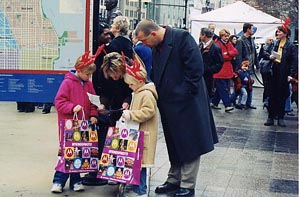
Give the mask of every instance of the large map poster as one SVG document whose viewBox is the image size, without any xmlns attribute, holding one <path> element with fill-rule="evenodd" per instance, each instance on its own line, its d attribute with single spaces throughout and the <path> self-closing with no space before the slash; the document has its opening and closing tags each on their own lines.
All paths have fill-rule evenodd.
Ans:
<svg viewBox="0 0 300 197">
<path fill-rule="evenodd" d="M 14 100 L 18 94 L 30 94 L 25 97 L 27 101 L 38 92 L 40 97 L 45 90 L 53 92 L 52 97 L 55 95 L 61 81 L 65 72 L 73 68 L 77 58 L 87 50 L 89 50 L 90 26 L 90 12 L 92 4 L 89 0 L 0 0 L 0 91 L 2 94 L 0 100 Z M 39 90 L 34 93 L 28 91 L 28 84 L 32 85 L 34 80 L 34 88 Z M 45 77 L 37 76 L 41 74 L 48 74 Z M 50 80 L 46 78 L 51 73 Z M 52 100 L 51 97 L 45 100 Z"/>
</svg>

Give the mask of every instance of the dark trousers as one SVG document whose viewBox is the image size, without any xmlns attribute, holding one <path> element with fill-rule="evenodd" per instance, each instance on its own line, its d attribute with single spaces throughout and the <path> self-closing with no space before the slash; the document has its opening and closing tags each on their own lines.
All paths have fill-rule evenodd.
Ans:
<svg viewBox="0 0 300 197">
<path fill-rule="evenodd" d="M 263 102 L 267 104 L 267 102 L 269 98 L 271 93 L 270 90 L 271 73 L 262 73 L 261 76 L 262 74 L 263 86 L 264 84 L 263 95 Z"/>
<path fill-rule="evenodd" d="M 285 110 L 285 102 L 286 98 L 275 98 L 270 97 L 268 110 L 269 114 L 269 118 L 274 119 L 277 115 L 279 120 L 284 118 Z"/>
</svg>

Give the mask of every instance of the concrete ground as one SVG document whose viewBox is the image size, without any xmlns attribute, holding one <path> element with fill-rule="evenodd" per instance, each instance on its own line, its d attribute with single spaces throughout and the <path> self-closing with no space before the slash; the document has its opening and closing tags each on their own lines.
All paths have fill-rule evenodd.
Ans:
<svg viewBox="0 0 300 197">
<path fill-rule="evenodd" d="M 285 116 L 287 127 L 283 128 L 276 126 L 267 127 L 263 125 L 267 117 L 266 109 L 261 108 L 262 88 L 254 88 L 254 102 L 257 109 L 243 111 L 236 109 L 230 113 L 225 113 L 221 103 L 222 110 L 213 110 L 220 141 L 215 147 L 214 151 L 206 155 L 202 155 L 195 196 L 212 197 L 275 197 L 298 197 L 298 111 L 293 104 L 295 116 Z M 57 126 L 57 114 L 53 106 L 50 114 L 42 114 L 39 108 L 33 113 L 19 113 L 16 109 L 16 102 L 0 102 L 0 126 L 2 131 L 0 141 L 0 165 L 1 169 L 0 184 L 0 197 L 28 197 L 37 196 L 41 197 L 68 196 L 104 197 L 117 196 L 117 186 L 86 186 L 85 192 L 77 193 L 70 191 L 67 186 L 62 194 L 54 194 L 50 192 L 56 159 L 58 145 Z M 160 128 L 156 156 L 156 167 L 151 170 L 150 192 L 149 196 L 157 196 L 154 192 L 155 187 L 165 181 L 169 165 L 165 143 L 161 127 Z"/>
</svg>

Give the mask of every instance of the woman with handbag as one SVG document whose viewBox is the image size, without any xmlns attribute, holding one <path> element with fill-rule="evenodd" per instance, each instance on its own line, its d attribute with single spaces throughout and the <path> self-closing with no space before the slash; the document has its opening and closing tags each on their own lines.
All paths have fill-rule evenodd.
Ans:
<svg viewBox="0 0 300 197">
<path fill-rule="evenodd" d="M 273 39 L 272 38 L 268 38 L 268 40 L 267 38 L 264 47 L 263 45 L 260 54 L 262 54 L 262 56 L 259 62 L 260 72 L 262 77 L 264 89 L 263 92 L 263 108 L 267 108 L 269 103 L 270 87 L 270 82 L 272 70 L 272 65 L 273 61 L 263 55 L 265 52 L 269 54 L 271 54 L 271 51 L 274 45 Z"/>
<path fill-rule="evenodd" d="M 278 39 L 275 43 L 271 54 L 265 53 L 267 54 L 263 55 L 273 61 L 272 68 L 272 72 L 270 80 L 270 95 L 268 111 L 268 118 L 264 125 L 269 126 L 274 125 L 274 120 L 277 116 L 278 120 L 278 126 L 283 127 L 287 127 L 283 119 L 285 114 L 285 102 L 290 93 L 289 87 L 290 79 L 295 76 L 297 67 L 298 59 L 298 51 L 296 46 L 289 41 L 290 30 L 289 27 L 289 19 L 286 19 L 285 23 L 277 28 L 277 39 Z"/>
</svg>

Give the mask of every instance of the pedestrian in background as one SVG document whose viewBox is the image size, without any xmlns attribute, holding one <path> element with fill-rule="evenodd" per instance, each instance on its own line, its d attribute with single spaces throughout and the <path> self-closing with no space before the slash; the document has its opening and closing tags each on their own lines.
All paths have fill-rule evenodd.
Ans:
<svg viewBox="0 0 300 197">
<path fill-rule="evenodd" d="M 240 68 L 237 72 L 238 78 L 236 81 L 237 82 L 235 88 L 236 86 L 235 93 L 238 97 L 239 96 L 238 102 L 235 107 L 242 110 L 245 109 L 247 109 L 246 104 L 249 97 L 253 98 L 252 97 L 252 89 L 253 89 L 252 85 L 254 82 L 254 81 L 251 77 L 250 73 L 248 71 L 249 63 L 250 62 L 246 60 L 242 62 L 241 69 Z"/>
<path fill-rule="evenodd" d="M 273 50 L 274 43 L 272 38 L 267 38 L 264 45 L 262 47 L 260 51 L 260 62 L 259 60 L 260 68 L 260 72 L 262 77 L 263 83 L 263 108 L 268 108 L 269 103 L 270 87 L 270 81 L 272 74 L 272 70 L 271 65 L 272 67 L 272 61 L 268 58 L 270 57 L 264 57 L 264 53 L 267 52 L 265 53 L 271 54 L 272 48 Z"/>
<path fill-rule="evenodd" d="M 90 120 L 93 125 L 97 123 L 98 112 L 96 106 L 91 103 L 88 97 L 87 93 L 95 94 L 95 92 L 91 81 L 90 80 L 92 73 L 96 70 L 96 66 L 94 63 L 94 58 L 89 56 L 88 52 L 78 58 L 75 64 L 75 72 L 73 70 L 66 74 L 64 80 L 60 86 L 55 98 L 55 106 L 57 110 L 58 114 L 58 128 L 61 121 L 67 119 L 73 119 L 74 113 L 78 113 L 78 119 Z M 57 193 L 61 193 L 68 179 L 70 178 L 69 187 L 75 191 L 83 191 L 84 187 L 81 181 L 80 173 L 64 173 L 57 170 L 54 175 L 53 181 L 53 185 L 50 192 Z"/>
<path fill-rule="evenodd" d="M 236 47 L 236 43 L 238 38 L 236 35 L 230 35 L 229 40 L 230 44 L 231 42 L 233 46 Z M 232 64 L 233 70 L 236 71 L 239 69 L 239 65 L 238 67 L 236 60 L 236 57 L 233 57 L 231 62 Z"/>
<path fill-rule="evenodd" d="M 135 51 L 139 56 L 142 60 L 145 66 L 147 73 L 147 80 L 150 80 L 152 65 L 152 51 L 150 47 L 143 45 L 143 43 L 137 39 L 134 30 L 132 33 L 132 38 L 131 38 L 134 45 L 134 49 Z"/>
<path fill-rule="evenodd" d="M 205 82 L 209 98 L 210 100 L 213 96 L 213 95 L 215 87 L 214 83 L 213 74 L 214 74 L 220 71 L 224 62 L 221 49 L 215 42 L 212 38 L 213 34 L 208 28 L 201 28 L 200 37 L 200 42 L 199 47 L 202 55 L 204 67 L 204 73 L 203 75 Z"/>
<path fill-rule="evenodd" d="M 141 20 L 135 29 L 137 38 L 145 44 L 153 49 L 153 56 L 152 79 L 156 87 L 158 94 L 158 107 L 160 112 L 170 163 L 171 164 L 166 182 L 155 189 L 156 194 L 165 194 L 171 192 L 176 191 L 175 196 L 189 196 L 194 195 L 196 182 L 200 163 L 200 156 L 206 154 L 214 149 L 214 143 L 218 142 L 214 121 L 210 107 L 204 79 L 203 78 L 204 68 L 202 58 L 198 47 L 193 37 L 186 31 L 169 27 L 164 28 L 149 20 Z"/>
<path fill-rule="evenodd" d="M 216 34 L 215 35 L 215 31 L 216 25 L 214 23 L 210 23 L 208 26 L 208 28 L 213 34 L 212 38 L 214 41 L 220 37 Z"/>
<path fill-rule="evenodd" d="M 278 120 L 278 126 L 283 127 L 287 127 L 284 121 L 285 109 L 285 104 L 286 100 L 290 94 L 289 84 L 293 77 L 295 79 L 298 62 L 298 50 L 296 46 L 289 41 L 290 32 L 289 25 L 289 19 L 287 19 L 287 23 L 285 23 L 277 28 L 277 39 L 274 44 L 271 55 L 267 52 L 265 52 L 264 57 L 269 57 L 269 59 L 273 61 L 272 68 L 272 75 L 270 81 L 270 95 L 268 111 L 268 118 L 264 125 L 269 126 L 274 125 L 274 120 L 277 116 Z"/>
<path fill-rule="evenodd" d="M 234 109 L 232 106 L 230 98 L 230 85 L 229 87 L 230 81 L 234 75 L 233 69 L 231 61 L 232 61 L 233 57 L 236 57 L 238 53 L 237 50 L 229 41 L 230 32 L 226 29 L 222 29 L 219 33 L 219 38 L 216 42 L 217 45 L 221 48 L 224 61 L 224 62 L 221 69 L 218 73 L 214 74 L 213 77 L 215 81 L 216 87 L 216 92 L 213 97 L 211 101 L 211 107 L 214 109 L 222 109 L 217 105 L 221 102 L 219 101 L 222 100 L 225 107 L 225 112 L 229 112 L 233 110 Z"/>
<path fill-rule="evenodd" d="M 94 48 L 97 48 L 104 44 L 104 45 L 108 44 L 111 40 L 111 34 L 109 25 L 103 22 L 100 22 L 99 25 L 99 33 L 97 39 L 97 47 Z M 97 95 L 100 95 L 101 88 L 99 85 L 99 79 L 101 70 L 101 66 L 103 59 L 103 55 L 99 55 L 96 59 L 95 65 L 96 63 L 96 69 L 92 76 L 92 80 L 95 91 Z M 100 58 L 101 56 L 102 58 Z"/>
<path fill-rule="evenodd" d="M 254 28 L 253 24 L 249 23 L 244 23 L 243 26 L 243 35 L 240 36 L 237 41 L 236 46 L 237 51 L 238 49 L 238 54 L 236 58 L 236 64 L 240 66 L 242 62 L 242 61 L 247 60 L 249 61 L 249 71 L 251 75 L 255 72 L 254 67 L 256 66 L 257 69 L 259 69 L 259 65 L 257 53 L 256 48 L 253 37 L 252 36 L 254 33 Z M 256 107 L 252 105 L 252 98 L 249 98 L 247 108 L 252 109 L 256 109 Z"/>
</svg>

